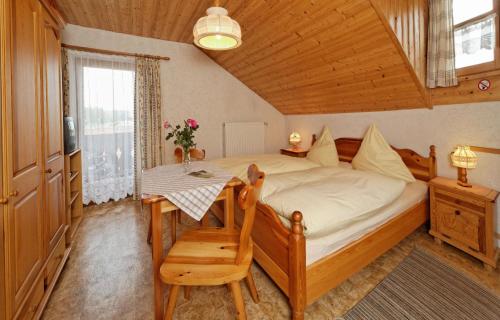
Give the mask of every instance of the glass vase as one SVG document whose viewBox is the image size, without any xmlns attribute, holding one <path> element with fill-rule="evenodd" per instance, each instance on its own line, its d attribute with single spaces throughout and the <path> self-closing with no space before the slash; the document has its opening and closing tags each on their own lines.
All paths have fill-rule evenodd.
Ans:
<svg viewBox="0 0 500 320">
<path fill-rule="evenodd" d="M 191 163 L 190 150 L 188 149 L 183 149 L 183 162 L 184 172 L 186 172 L 186 173 L 190 171 Z"/>
</svg>

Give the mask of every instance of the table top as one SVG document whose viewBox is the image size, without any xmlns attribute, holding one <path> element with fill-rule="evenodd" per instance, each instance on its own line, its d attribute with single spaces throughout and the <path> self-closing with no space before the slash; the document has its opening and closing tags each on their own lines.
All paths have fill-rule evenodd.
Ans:
<svg viewBox="0 0 500 320">
<path fill-rule="evenodd" d="M 182 164 L 175 164 L 159 166 L 143 171 L 141 182 L 141 193 L 163 196 L 184 212 L 196 220 L 200 220 L 216 199 L 227 184 L 233 177 L 232 173 L 208 161 L 195 161 L 190 164 L 188 168 Z"/>
<path fill-rule="evenodd" d="M 498 196 L 498 192 L 496 190 L 475 184 L 472 184 L 472 187 L 464 187 L 457 184 L 457 180 L 443 177 L 436 177 L 430 181 L 430 184 L 439 187 L 445 188 L 452 191 L 458 192 L 462 194 L 466 194 L 484 200 L 494 202 L 497 196 Z"/>
<path fill-rule="evenodd" d="M 143 204 L 150 204 L 158 202 L 167 200 L 164 196 L 158 195 L 142 194 L 141 196 L 141 200 Z M 230 187 L 235 187 L 244 184 L 239 178 L 235 177 L 234 177 L 227 183 L 225 188 Z"/>
</svg>

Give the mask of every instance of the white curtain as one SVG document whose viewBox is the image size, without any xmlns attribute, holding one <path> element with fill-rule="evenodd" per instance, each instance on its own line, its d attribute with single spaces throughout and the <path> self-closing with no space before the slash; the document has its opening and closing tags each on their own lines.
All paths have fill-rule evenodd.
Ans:
<svg viewBox="0 0 500 320">
<path fill-rule="evenodd" d="M 134 193 L 134 99 L 135 59 L 126 57 L 105 55 L 71 50 L 67 50 L 67 66 L 69 93 L 69 115 L 73 117 L 78 135 L 78 145 L 82 149 L 83 201 L 86 204 L 93 202 L 97 204 L 113 200 L 118 200 Z"/>
<path fill-rule="evenodd" d="M 464 26 L 455 30 L 455 53 L 456 67 L 459 68 L 487 62 L 494 60 L 495 40 L 495 15 L 491 15 L 486 17 L 474 24 Z"/>
</svg>

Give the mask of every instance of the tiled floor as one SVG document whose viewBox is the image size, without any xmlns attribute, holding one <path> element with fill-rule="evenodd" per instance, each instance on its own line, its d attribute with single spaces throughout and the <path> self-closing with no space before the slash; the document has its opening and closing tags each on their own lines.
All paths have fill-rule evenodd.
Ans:
<svg viewBox="0 0 500 320">
<path fill-rule="evenodd" d="M 86 208 L 87 217 L 82 224 L 70 257 L 43 316 L 44 320 L 67 319 L 153 319 L 152 267 L 150 248 L 146 243 L 147 221 L 141 212 L 140 203 L 128 200 Z M 449 264 L 500 295 L 500 271 L 486 272 L 478 261 L 447 245 L 438 247 L 423 229 L 418 231 L 403 241 L 397 246 L 307 308 L 306 319 L 334 319 L 347 311 L 379 282 L 416 246 L 424 248 L 441 257 Z M 234 319 L 235 311 L 229 291 L 225 287 L 193 288 L 191 300 L 185 301 L 180 294 L 175 315 L 175 319 Z M 289 308 L 286 298 L 258 266 L 254 265 L 253 270 L 261 301 L 258 305 L 253 303 L 244 285 L 242 285 L 248 319 L 289 319 Z M 179 229 L 189 228 L 190 221 L 186 217 Z M 169 237 L 165 236 L 167 242 Z"/>
</svg>

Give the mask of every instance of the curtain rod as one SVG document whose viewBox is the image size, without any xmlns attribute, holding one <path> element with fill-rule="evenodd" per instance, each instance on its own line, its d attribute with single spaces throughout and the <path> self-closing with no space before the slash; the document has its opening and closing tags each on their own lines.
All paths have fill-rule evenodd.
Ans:
<svg viewBox="0 0 500 320">
<path fill-rule="evenodd" d="M 62 46 L 64 48 L 76 50 L 81 51 L 97 53 L 111 55 L 115 55 L 128 56 L 135 57 L 150 58 L 168 61 L 170 59 L 169 57 L 150 55 L 143 54 L 131 53 L 116 51 L 100 49 L 85 47 L 66 44 L 63 43 Z"/>
</svg>

